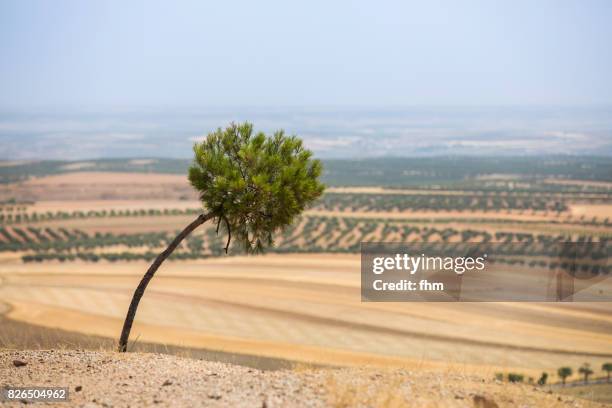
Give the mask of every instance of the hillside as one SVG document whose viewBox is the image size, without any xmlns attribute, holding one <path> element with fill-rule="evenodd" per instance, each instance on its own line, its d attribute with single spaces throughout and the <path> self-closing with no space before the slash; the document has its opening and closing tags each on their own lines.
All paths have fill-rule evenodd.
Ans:
<svg viewBox="0 0 612 408">
<path fill-rule="evenodd" d="M 228 406 L 245 407 L 325 407 L 373 406 L 384 407 L 469 407 L 484 408 L 526 406 L 537 407 L 600 407 L 604 405 L 568 396 L 563 396 L 535 386 L 510 384 L 463 374 L 457 369 L 452 374 L 422 371 L 358 369 L 316 369 L 297 367 L 292 370 L 262 371 L 240 366 L 156 354 L 71 351 L 0 351 L 0 382 L 7 382 L 14 386 L 40 385 L 69 387 L 70 406 L 130 406 L 182 407 L 197 406 L 224 407 Z M 19 401 L 6 406 L 11 407 L 23 406 Z M 16 368 L 15 360 L 26 364 Z"/>
</svg>

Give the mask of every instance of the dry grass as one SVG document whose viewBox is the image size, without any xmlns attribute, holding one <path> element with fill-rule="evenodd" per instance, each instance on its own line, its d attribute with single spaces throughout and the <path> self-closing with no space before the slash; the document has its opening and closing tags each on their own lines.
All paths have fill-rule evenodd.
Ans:
<svg viewBox="0 0 612 408">
<path fill-rule="evenodd" d="M 331 407 L 340 408 L 347 408 L 361 406 L 368 406 L 384 408 L 402 408 L 412 406 L 409 397 L 405 395 L 403 387 L 404 379 L 397 373 L 387 374 L 385 380 L 380 384 L 372 385 L 371 378 L 377 378 L 380 374 L 371 374 L 369 381 L 359 381 L 355 382 L 341 381 L 336 378 L 333 373 L 329 373 L 325 385 L 327 396 L 327 402 Z"/>
<path fill-rule="evenodd" d="M 606 384 L 599 384 L 579 386 L 572 387 L 558 388 L 554 391 L 560 394 L 596 401 L 609 404 L 612 404 L 612 383 L 608 383 Z"/>
<path fill-rule="evenodd" d="M 406 407 L 471 407 L 476 408 L 533 407 L 600 407 L 599 403 L 559 395 L 547 389 L 530 385 L 503 383 L 476 375 L 469 375 L 456 370 L 445 373 L 428 371 L 384 370 L 361 368 L 362 369 L 320 370 L 299 373 L 304 382 L 322 381 L 322 393 L 325 397 L 327 406 L 340 408 L 359 407 L 401 408 Z"/>
<path fill-rule="evenodd" d="M 61 350 L 82 349 L 100 351 L 111 351 L 116 348 L 115 343 L 110 339 L 97 336 L 80 334 L 58 329 L 46 328 L 27 324 L 0 317 L 0 324 L 3 328 L 0 332 L 0 350 L 13 350 L 30 349 L 35 350 L 54 349 Z"/>
<path fill-rule="evenodd" d="M 114 352 L 117 347 L 117 340 L 113 338 L 78 333 L 55 328 L 48 328 L 43 326 L 27 324 L 0 316 L 0 351 L 15 350 L 84 350 L 108 352 Z M 296 364 L 287 360 L 263 357 L 244 354 L 228 353 L 212 350 L 176 346 L 168 344 L 144 342 L 138 337 L 131 340 L 128 350 L 132 352 L 159 353 L 172 355 L 184 358 L 201 359 L 218 362 L 236 364 L 256 368 L 262 370 L 273 370 L 295 368 Z M 317 368 L 317 365 L 304 364 L 304 370 Z"/>
</svg>

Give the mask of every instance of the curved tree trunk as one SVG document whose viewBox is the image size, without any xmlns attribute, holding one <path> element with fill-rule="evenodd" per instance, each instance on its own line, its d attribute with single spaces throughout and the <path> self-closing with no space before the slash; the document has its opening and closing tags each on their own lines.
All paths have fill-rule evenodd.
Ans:
<svg viewBox="0 0 612 408">
<path fill-rule="evenodd" d="M 123 352 L 127 351 L 127 347 L 129 336 L 139 303 L 148 284 L 163 261 L 168 258 L 180 243 L 185 238 L 198 227 L 215 216 L 210 213 L 207 214 L 201 214 L 180 233 L 169 245 L 163 252 L 158 255 L 141 280 L 133 295 L 124 323 L 119 342 L 119 351 Z"/>
</svg>

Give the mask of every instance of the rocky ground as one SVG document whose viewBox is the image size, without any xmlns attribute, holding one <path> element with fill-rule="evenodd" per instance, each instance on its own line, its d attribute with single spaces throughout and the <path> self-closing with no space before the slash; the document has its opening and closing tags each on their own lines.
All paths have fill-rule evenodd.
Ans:
<svg viewBox="0 0 612 408">
<path fill-rule="evenodd" d="M 193 407 L 197 406 L 224 407 L 405 407 L 474 407 L 479 408 L 512 407 L 599 407 L 603 405 L 585 400 L 554 394 L 547 390 L 528 385 L 509 384 L 459 374 L 371 369 L 329 369 L 297 367 L 291 370 L 265 371 L 239 366 L 160 354 L 99 352 L 62 350 L 58 351 L 0 351 L 0 385 L 21 386 L 61 386 L 70 388 L 69 403 L 60 406 L 93 407 Z M 0 404 L 10 407 L 23 406 L 24 401 Z"/>
</svg>

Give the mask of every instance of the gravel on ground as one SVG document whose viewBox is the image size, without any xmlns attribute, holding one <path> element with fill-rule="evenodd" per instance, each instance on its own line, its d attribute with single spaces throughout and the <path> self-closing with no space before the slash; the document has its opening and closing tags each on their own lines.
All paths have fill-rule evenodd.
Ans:
<svg viewBox="0 0 612 408">
<path fill-rule="evenodd" d="M 345 368 L 339 369 L 298 366 L 291 370 L 265 371 L 234 365 L 153 353 L 121 353 L 101 351 L 66 350 L 42 351 L 0 351 L 0 386 L 69 387 L 69 400 L 68 404 L 48 403 L 35 405 L 62 407 L 332 407 L 472 407 L 479 408 L 512 407 L 599 407 L 603 405 L 588 401 L 554 394 L 545 389 L 523 384 L 511 384 L 459 374 L 368 368 Z M 0 406 L 23 407 L 24 402 L 0 402 Z"/>
</svg>

